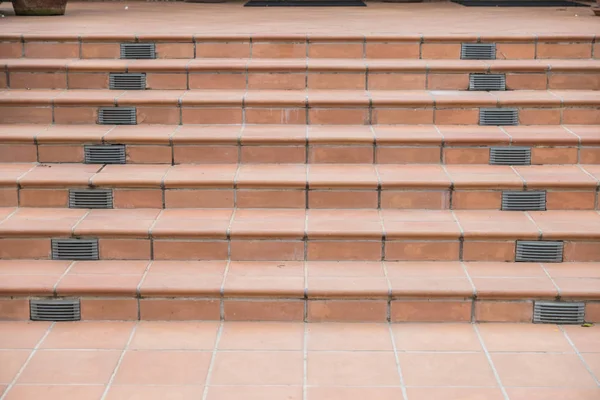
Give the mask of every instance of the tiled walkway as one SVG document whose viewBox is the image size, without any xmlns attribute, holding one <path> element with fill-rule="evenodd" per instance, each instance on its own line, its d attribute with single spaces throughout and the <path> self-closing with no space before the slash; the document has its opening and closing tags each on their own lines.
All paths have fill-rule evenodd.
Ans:
<svg viewBox="0 0 600 400">
<path fill-rule="evenodd" d="M 0 391 L 2 400 L 54 399 L 105 400 L 165 399 L 324 400 L 376 399 L 479 400 L 596 400 L 600 398 L 600 327 L 497 324 L 344 324 L 173 322 L 110 322 L 46 323 L 2 322 L 0 326 Z"/>
</svg>

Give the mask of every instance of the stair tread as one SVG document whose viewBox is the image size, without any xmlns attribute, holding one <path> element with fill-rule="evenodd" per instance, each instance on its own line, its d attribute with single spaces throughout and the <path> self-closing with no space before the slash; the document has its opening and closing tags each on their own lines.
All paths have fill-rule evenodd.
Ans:
<svg viewBox="0 0 600 400">
<path fill-rule="evenodd" d="M 1 208 L 0 237 L 50 237 L 79 236 L 129 238 L 208 238 L 218 240 L 237 239 L 344 240 L 360 239 L 365 240 L 402 240 L 406 239 L 429 240 L 455 240 L 462 238 L 473 240 L 504 239 L 509 240 L 600 240 L 600 211 L 543 211 L 531 212 L 487 210 L 391 210 L 357 209 L 353 210 L 327 209 L 237 209 L 234 215 L 232 209 L 121 209 L 97 210 L 42 208 Z"/>
<path fill-rule="evenodd" d="M 563 263 L 559 264 L 480 262 L 330 262 L 308 261 L 304 262 L 284 261 L 251 262 L 245 261 L 74 261 L 26 260 L 0 260 L 0 291 L 5 296 L 98 296 L 157 297 L 241 297 L 329 299 L 344 298 L 371 299 L 421 298 L 536 299 L 600 299 L 600 263 Z"/>
</svg>

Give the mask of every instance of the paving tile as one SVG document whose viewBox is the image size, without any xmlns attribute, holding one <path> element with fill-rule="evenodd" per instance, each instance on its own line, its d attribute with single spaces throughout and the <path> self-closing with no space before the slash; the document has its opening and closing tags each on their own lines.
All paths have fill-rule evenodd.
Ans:
<svg viewBox="0 0 600 400">
<path fill-rule="evenodd" d="M 310 277 L 380 277 L 384 277 L 385 273 L 382 262 L 362 262 L 340 261 L 334 261 L 330 262 L 326 261 L 321 262 L 315 261 L 306 262 L 307 276 Z"/>
<path fill-rule="evenodd" d="M 575 213 L 567 211 L 549 211 L 544 212 L 530 212 L 529 214 L 533 220 L 542 232 L 542 238 L 547 239 L 596 239 L 600 238 L 600 214 L 593 211 L 580 211 Z"/>
<path fill-rule="evenodd" d="M 105 385 L 15 385 L 4 398 L 7 400 L 36 400 L 42 398 L 49 400 L 76 399 L 81 400 L 100 400 L 105 389 Z"/>
<path fill-rule="evenodd" d="M 365 350 L 370 351 L 392 351 L 393 347 L 389 332 L 389 326 L 386 324 L 375 324 L 363 323 L 359 324 L 351 323 L 322 323 L 309 325 L 307 331 L 307 349 L 310 351 L 361 351 Z"/>
<path fill-rule="evenodd" d="M 589 389 L 567 388 L 507 388 L 506 390 L 511 400 L 592 400 L 597 399 L 600 394 L 600 389 Z"/>
<path fill-rule="evenodd" d="M 579 352 L 586 353 L 600 353 L 600 326 L 597 325 L 590 327 L 572 326 L 566 325 L 561 328 L 565 331 L 566 336 L 571 340 Z"/>
<path fill-rule="evenodd" d="M 183 322 L 141 321 L 138 325 L 128 349 L 136 350 L 213 350 L 215 343 L 219 324 L 216 322 Z"/>
<path fill-rule="evenodd" d="M 178 385 L 161 386 L 155 385 L 112 385 L 104 399 L 109 400 L 183 400 L 195 398 L 202 398 L 204 386 Z"/>
<path fill-rule="evenodd" d="M 6 235 L 17 234 L 31 236 L 57 236 L 64 235 L 69 236 L 73 228 L 77 223 L 87 212 L 87 210 L 67 209 L 19 208 L 14 214 L 0 224 L 0 232 Z"/>
<path fill-rule="evenodd" d="M 226 400 L 231 399 L 233 400 L 242 398 L 246 400 L 278 400 L 282 399 L 291 400 L 300 400 L 303 398 L 301 386 L 288 386 L 213 386 L 209 387 L 206 399 L 209 400 Z"/>
<path fill-rule="evenodd" d="M 152 230 L 152 236 L 156 238 L 171 238 L 175 237 L 192 238 L 212 238 L 225 239 L 227 231 L 231 221 L 232 210 L 220 209 L 167 209 L 162 212 Z"/>
<path fill-rule="evenodd" d="M 307 234 L 309 239 L 363 238 L 366 239 L 378 239 L 382 237 L 382 228 L 378 212 L 375 210 L 322 210 L 312 209 L 307 211 Z"/>
<path fill-rule="evenodd" d="M 305 214 L 305 210 L 287 209 L 276 210 L 270 209 L 261 210 L 255 209 L 242 209 L 236 211 L 235 215 L 232 222 L 230 232 L 232 238 L 277 238 L 300 239 L 304 237 Z"/>
<path fill-rule="evenodd" d="M 426 400 L 430 399 L 447 400 L 461 400 L 472 399 L 499 400 L 504 399 L 503 394 L 499 388 L 455 388 L 451 387 L 431 388 L 413 388 L 409 387 L 407 390 L 408 397 L 412 400 Z"/>
<path fill-rule="evenodd" d="M 431 210 L 426 211 L 416 210 L 382 210 L 381 214 L 386 235 L 386 239 L 421 239 L 425 238 L 432 239 L 457 239 L 460 235 L 460 229 L 451 212 L 447 211 Z"/>
<path fill-rule="evenodd" d="M 462 265 L 464 265 L 469 276 L 473 278 L 494 277 L 523 277 L 544 278 L 548 277 L 541 264 L 537 263 L 517 263 L 495 262 L 469 262 Z"/>
<path fill-rule="evenodd" d="M 16 382 L 20 384 L 107 384 L 121 355 L 121 351 L 114 350 L 100 351 L 78 350 L 39 350 L 34 355 Z"/>
<path fill-rule="evenodd" d="M 378 184 L 378 178 L 376 172 L 375 167 L 371 165 L 343 164 L 311 164 L 308 168 L 308 184 L 310 189 L 320 188 L 335 189 L 347 188 L 356 189 L 375 189 Z"/>
<path fill-rule="evenodd" d="M 398 387 L 309 387 L 307 390 L 307 400 L 358 400 L 368 398 L 376 398 L 382 400 L 402 400 L 403 398 L 402 389 Z"/>
<path fill-rule="evenodd" d="M 478 328 L 488 352 L 574 352 L 574 350 L 567 341 L 559 327 L 555 325 L 515 324 L 480 324 Z"/>
<path fill-rule="evenodd" d="M 304 325 L 300 323 L 258 322 L 229 322 L 224 324 L 219 343 L 218 350 L 302 350 L 304 338 Z"/>
<path fill-rule="evenodd" d="M 125 348 L 129 340 L 134 324 L 133 322 L 86 321 L 82 323 L 76 322 L 66 322 L 59 324 L 55 324 L 48 335 L 40 345 L 40 349 L 112 349 L 116 350 Z"/>
<path fill-rule="evenodd" d="M 398 351 L 481 351 L 483 350 L 476 334 L 471 324 L 454 324 L 450 323 L 440 324 L 427 324 L 411 323 L 409 324 L 400 324 L 392 325 L 392 332 L 395 342 L 395 346 Z"/>
<path fill-rule="evenodd" d="M 36 345 L 44 336 L 48 330 L 51 324 L 48 322 L 18 321 L 2 321 L 0 324 L 0 348 L 5 349 L 33 349 Z"/>
<path fill-rule="evenodd" d="M 0 382 L 8 384 L 11 383 L 27 360 L 31 352 L 28 350 L 0 350 L 0 357 L 3 361 L 2 364 L 2 368 L 0 368 Z"/>
<path fill-rule="evenodd" d="M 117 209 L 115 210 L 91 210 L 79 224 L 75 227 L 74 231 L 75 235 L 88 236 L 136 237 L 148 237 L 150 228 L 154 223 L 161 210 L 143 209 Z"/>
<path fill-rule="evenodd" d="M 523 178 L 527 185 L 528 189 L 543 188 L 593 188 L 597 186 L 597 180 L 586 173 L 576 166 L 570 165 L 537 165 L 535 166 L 515 166 L 514 170 Z"/>
<path fill-rule="evenodd" d="M 169 385 L 201 385 L 205 382 L 212 354 L 211 352 L 160 351 L 133 350 L 125 353 L 114 380 L 114 384 Z"/>
<path fill-rule="evenodd" d="M 229 164 L 201 164 L 197 165 L 176 165 L 169 169 L 164 178 L 164 182 L 165 188 L 186 188 L 199 189 L 207 187 L 214 188 L 233 188 L 234 184 L 234 180 L 237 170 L 237 166 Z"/>
<path fill-rule="evenodd" d="M 215 358 L 211 378 L 211 384 L 218 385 L 301 385 L 303 380 L 303 354 L 299 351 L 252 351 L 248 352 L 233 351 L 229 352 L 218 352 Z"/>
<path fill-rule="evenodd" d="M 356 352 L 328 352 L 310 351 L 308 357 L 307 384 L 313 386 L 392 386 L 399 385 L 400 380 L 393 352 L 370 352 L 366 351 Z"/>
<path fill-rule="evenodd" d="M 528 353 L 492 353 L 491 357 L 500 379 L 505 387 L 568 387 L 581 389 L 594 388 L 596 384 L 576 354 Z"/>
<path fill-rule="evenodd" d="M 483 386 L 488 387 L 495 386 L 497 383 L 491 368 L 484 354 L 480 352 L 476 353 L 399 353 L 398 355 L 405 383 L 408 386 Z M 458 375 L 457 371 L 462 371 Z"/>
<path fill-rule="evenodd" d="M 445 165 L 445 169 L 454 185 L 454 189 L 476 189 L 480 188 L 493 189 L 519 189 L 523 187 L 523 181 L 511 167 L 503 166 L 496 166 L 492 167 L 488 166 L 467 165 Z"/>
<path fill-rule="evenodd" d="M 440 165 L 378 165 L 376 166 L 381 182 L 381 188 L 386 189 L 397 188 L 401 189 L 412 188 L 437 188 L 448 189 L 451 185 L 451 180 Z"/>
<path fill-rule="evenodd" d="M 583 353 L 582 356 L 586 364 L 589 368 L 595 377 L 595 378 L 597 382 L 600 377 L 600 355 L 596 353 Z"/>
<path fill-rule="evenodd" d="M 494 210 L 484 211 L 477 210 L 475 211 L 459 211 L 454 212 L 459 223 L 462 228 L 464 237 L 467 239 L 479 238 L 484 239 L 535 239 L 539 237 L 539 231 L 535 224 L 529 219 L 525 213 L 515 212 L 508 213 Z"/>
<path fill-rule="evenodd" d="M 236 180 L 237 187 L 242 188 L 268 188 L 272 187 L 279 188 L 306 188 L 306 165 L 294 165 L 279 164 L 275 165 L 261 164 L 250 165 L 244 164 L 239 169 Z"/>
<path fill-rule="evenodd" d="M 214 261 L 155 261 L 151 265 L 139 288 L 141 296 L 157 297 L 188 296 L 219 296 L 220 290 L 222 286 L 226 262 Z"/>
</svg>

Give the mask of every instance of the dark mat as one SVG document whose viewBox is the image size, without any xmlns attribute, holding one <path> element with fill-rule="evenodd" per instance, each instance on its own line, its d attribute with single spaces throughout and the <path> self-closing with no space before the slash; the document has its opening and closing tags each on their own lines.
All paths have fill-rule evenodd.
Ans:
<svg viewBox="0 0 600 400">
<path fill-rule="evenodd" d="M 248 7 L 365 7 L 366 3 L 361 0 L 250 0 L 243 6 Z"/>
<path fill-rule="evenodd" d="M 451 0 L 452 2 L 469 7 L 590 7 L 590 5 L 566 0 Z"/>
</svg>

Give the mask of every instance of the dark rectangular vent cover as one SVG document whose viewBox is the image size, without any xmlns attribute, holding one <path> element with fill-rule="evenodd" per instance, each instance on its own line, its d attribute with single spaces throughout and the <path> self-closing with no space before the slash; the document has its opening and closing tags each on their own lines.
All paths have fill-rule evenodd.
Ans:
<svg viewBox="0 0 600 400">
<path fill-rule="evenodd" d="M 101 209 L 113 209 L 113 191 L 109 189 L 71 189 L 69 192 L 69 208 Z"/>
<path fill-rule="evenodd" d="M 546 211 L 546 191 L 502 191 L 502 210 L 511 211 Z"/>
<path fill-rule="evenodd" d="M 110 73 L 109 78 L 109 89 L 114 90 L 146 90 L 146 73 Z"/>
<path fill-rule="evenodd" d="M 120 59 L 156 59 L 155 43 L 122 43 L 120 46 Z"/>
<path fill-rule="evenodd" d="M 98 123 L 105 125 L 137 125 L 136 111 L 136 107 L 103 107 L 99 108 L 98 115 Z"/>
<path fill-rule="evenodd" d="M 469 86 L 469 90 L 476 91 L 502 91 L 506 90 L 506 81 L 505 74 L 470 74 Z"/>
<path fill-rule="evenodd" d="M 126 160 L 126 154 L 125 145 L 117 144 L 112 145 L 84 145 L 84 160 L 86 164 L 125 164 Z"/>
<path fill-rule="evenodd" d="M 52 260 L 98 260 L 99 258 L 98 239 L 52 239 Z"/>
<path fill-rule="evenodd" d="M 536 323 L 563 324 L 580 324 L 584 323 L 585 307 L 584 303 L 573 303 L 549 301 L 535 301 L 534 306 L 534 313 L 533 322 Z"/>
<path fill-rule="evenodd" d="M 496 59 L 496 43 L 462 43 L 461 48 L 461 59 L 468 60 L 492 60 Z"/>
<path fill-rule="evenodd" d="M 506 147 L 490 147 L 490 165 L 531 165 L 531 147 L 526 147 L 508 146 Z"/>
<path fill-rule="evenodd" d="M 479 120 L 479 124 L 483 126 L 497 126 L 518 125 L 518 110 L 515 108 L 480 108 Z"/>
<path fill-rule="evenodd" d="M 80 321 L 80 300 L 42 300 L 30 299 L 30 319 L 34 321 Z"/>
<path fill-rule="evenodd" d="M 562 262 L 563 258 L 563 241 L 517 241 L 516 248 L 516 262 Z"/>
</svg>

